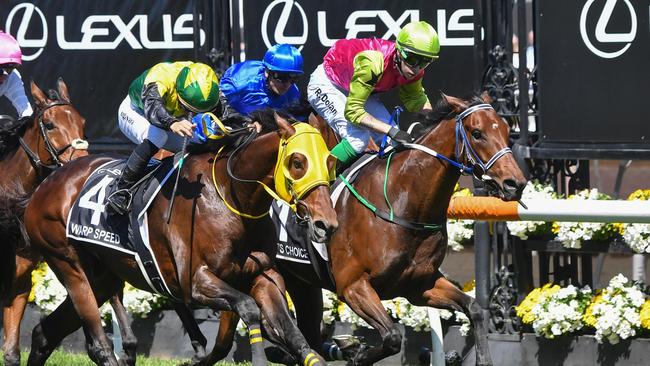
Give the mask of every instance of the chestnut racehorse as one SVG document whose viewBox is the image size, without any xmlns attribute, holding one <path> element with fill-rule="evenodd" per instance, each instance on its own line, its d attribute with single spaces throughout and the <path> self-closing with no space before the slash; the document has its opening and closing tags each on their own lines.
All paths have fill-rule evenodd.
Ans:
<svg viewBox="0 0 650 366">
<path fill-rule="evenodd" d="M 47 175 L 60 166 L 76 158 L 87 155 L 87 142 L 83 140 L 85 120 L 71 104 L 67 86 L 63 80 L 59 79 L 57 85 L 58 92 L 51 91 L 48 96 L 33 82 L 31 82 L 31 93 L 35 102 L 35 114 L 27 123 L 20 125 L 3 126 L 0 164 L 0 202 L 2 200 L 0 240 L 3 244 L 0 248 L 2 260 L 11 262 L 3 266 L 1 295 L 4 299 L 3 326 L 3 348 L 5 365 L 11 366 L 18 365 L 20 360 L 19 343 L 20 325 L 31 287 L 31 273 L 40 257 L 33 252 L 29 246 L 18 243 L 22 241 L 19 222 L 23 219 L 24 207 L 20 203 L 25 197 L 31 195 L 35 188 Z M 11 253 L 17 248 L 17 256 Z"/>
<path fill-rule="evenodd" d="M 165 222 L 172 189 L 169 183 L 165 185 L 147 212 L 150 244 L 164 279 L 172 294 L 186 305 L 198 305 L 237 313 L 245 322 L 249 331 L 254 366 L 267 363 L 260 336 L 260 312 L 254 300 L 235 288 L 245 272 L 260 273 L 273 264 L 247 261 L 251 251 L 268 252 L 270 259 L 274 257 L 275 243 L 263 234 L 273 230 L 270 219 L 255 219 L 251 217 L 268 212 L 272 199 L 260 182 L 272 187 L 278 174 L 283 174 L 285 179 L 296 182 L 302 177 L 313 176 L 308 170 L 320 157 L 303 155 L 304 149 L 281 159 L 282 169 L 275 169 L 280 145 L 295 134 L 296 140 L 300 137 L 295 127 L 282 118 L 276 117 L 279 131 L 263 134 L 248 145 L 232 150 L 228 158 L 217 157 L 211 152 L 189 155 L 182 170 L 170 223 Z M 97 364 L 117 365 L 110 343 L 102 329 L 98 306 L 122 288 L 125 280 L 142 289 L 149 290 L 137 264 L 131 258 L 124 258 L 114 251 L 108 252 L 94 246 L 76 245 L 66 238 L 66 218 L 87 177 L 98 167 L 110 159 L 106 157 L 85 157 L 68 164 L 53 174 L 36 190 L 25 211 L 25 228 L 33 245 L 39 248 L 44 257 L 68 291 L 68 298 L 33 330 L 29 365 L 42 365 L 64 337 L 82 325 L 91 342 L 88 347 L 89 355 Z M 338 225 L 335 212 L 332 207 L 327 184 L 320 184 L 305 192 L 296 206 L 300 217 L 308 221 L 312 240 L 325 241 Z M 294 330 L 287 328 L 273 335 L 299 355 L 293 356 L 308 364 L 318 364 L 324 361 L 309 348 L 304 338 L 294 326 Z M 213 359 L 209 356 L 199 364 L 213 364 Z"/>
<path fill-rule="evenodd" d="M 447 251 L 446 213 L 454 187 L 462 171 L 471 172 L 485 183 L 491 193 L 505 200 L 519 200 L 526 181 L 508 147 L 509 128 L 488 103 L 486 95 L 465 100 L 445 95 L 435 109 L 425 117 L 428 127 L 414 145 L 405 146 L 386 159 L 376 159 L 361 169 L 358 179 L 352 184 L 355 193 L 377 208 L 377 214 L 359 201 L 348 187 L 343 191 L 335 206 L 340 226 L 327 245 L 333 283 L 320 281 L 307 265 L 286 261 L 277 261 L 279 270 L 294 303 L 299 327 L 313 348 L 319 349 L 322 342 L 320 330 L 322 315 L 321 287 L 333 291 L 356 313 L 380 333 L 382 340 L 380 345 L 355 349 L 349 362 L 356 365 L 368 365 L 401 351 L 402 335 L 381 304 L 382 299 L 405 297 L 413 304 L 465 312 L 472 320 L 478 365 L 490 365 L 491 361 L 482 311 L 477 302 L 446 279 L 439 269 Z M 218 348 L 227 350 L 232 342 L 237 316 L 232 313 L 222 312 Z M 276 285 L 283 291 L 282 281 L 276 280 L 274 285 L 253 293 L 263 313 L 283 313 L 279 307 L 287 307 L 283 302 L 269 301 L 265 291 L 272 291 Z M 330 148 L 337 142 L 327 124 L 320 118 L 313 118 L 309 121 L 320 129 Z M 392 210 L 393 222 L 388 214 Z"/>
</svg>

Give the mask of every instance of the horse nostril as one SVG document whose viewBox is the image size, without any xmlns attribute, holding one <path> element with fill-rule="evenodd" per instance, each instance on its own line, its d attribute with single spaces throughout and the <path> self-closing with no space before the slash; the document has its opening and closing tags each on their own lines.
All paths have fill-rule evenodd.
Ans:
<svg viewBox="0 0 650 366">
<path fill-rule="evenodd" d="M 332 234 L 336 229 L 336 227 L 327 223 L 326 221 L 320 220 L 316 220 L 314 223 L 315 228 L 327 234 L 328 236 Z"/>
</svg>

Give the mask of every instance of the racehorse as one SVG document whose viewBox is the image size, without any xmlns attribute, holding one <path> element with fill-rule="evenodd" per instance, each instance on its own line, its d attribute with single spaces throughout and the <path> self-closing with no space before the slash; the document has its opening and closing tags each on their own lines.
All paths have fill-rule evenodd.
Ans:
<svg viewBox="0 0 650 366">
<path fill-rule="evenodd" d="M 327 245 L 333 283 L 319 278 L 302 264 L 286 261 L 276 261 L 284 282 L 275 281 L 281 292 L 287 289 L 295 305 L 298 325 L 312 347 L 318 349 L 322 343 L 320 328 L 322 313 L 321 287 L 332 291 L 371 326 L 379 331 L 383 343 L 376 346 L 356 346 L 346 352 L 354 365 L 369 365 L 400 351 L 402 336 L 381 303 L 382 299 L 405 297 L 411 304 L 461 311 L 467 313 L 473 325 L 478 365 L 491 365 L 491 359 L 487 343 L 487 333 L 481 308 L 476 301 L 452 284 L 439 270 L 447 250 L 446 213 L 453 190 L 462 172 L 472 172 L 476 178 L 485 182 L 491 193 L 505 200 L 520 200 L 526 181 L 508 147 L 509 127 L 490 106 L 486 95 L 465 100 L 444 95 L 435 109 L 425 117 L 428 126 L 416 143 L 403 146 L 387 158 L 374 160 L 362 168 L 357 179 L 343 192 L 335 204 L 340 226 Z M 222 312 L 218 348 L 228 349 L 233 338 L 237 315 Z M 264 293 L 257 293 L 255 297 L 263 313 L 282 313 L 286 304 L 268 300 Z M 320 129 L 330 148 L 336 144 L 335 136 L 321 118 L 313 118 L 309 121 Z M 375 207 L 376 211 L 361 203 L 358 196 Z"/>
<path fill-rule="evenodd" d="M 31 287 L 31 273 L 38 260 L 38 255 L 33 252 L 29 246 L 18 244 L 23 239 L 19 229 L 25 206 L 20 204 L 24 197 L 31 194 L 39 183 L 52 171 L 62 165 L 76 158 L 87 155 L 87 143 L 83 138 L 85 120 L 71 104 L 67 86 L 63 80 L 59 79 L 57 85 L 58 92 L 51 90 L 48 97 L 32 80 L 30 87 L 36 108 L 33 118 L 26 123 L 18 124 L 7 121 L 0 132 L 0 172 L 0 200 L 2 204 L 0 211 L 0 225 L 1 259 L 9 263 L 3 265 L 1 294 L 4 299 L 3 327 L 4 331 L 3 349 L 5 365 L 18 365 L 20 360 L 19 343 L 20 325 Z M 16 248 L 19 255 L 14 255 Z"/>
<path fill-rule="evenodd" d="M 269 253 L 270 258 L 274 257 L 275 245 L 265 234 L 274 229 L 269 219 L 254 219 L 269 210 L 272 201 L 268 186 L 280 180 L 290 181 L 295 188 L 302 177 L 311 179 L 299 184 L 309 190 L 291 193 L 296 199 L 297 214 L 308 223 L 312 240 L 326 241 L 339 224 L 330 202 L 327 176 L 322 184 L 312 185 L 320 176 L 310 173 L 310 166 L 316 167 L 325 156 L 316 156 L 307 149 L 299 149 L 289 154 L 279 155 L 281 141 L 284 147 L 293 136 L 299 142 L 306 134 L 276 115 L 277 131 L 263 134 L 248 144 L 230 151 L 227 158 L 207 152 L 188 156 L 182 170 L 169 225 L 165 216 L 172 194 L 169 184 L 165 185 L 147 212 L 150 244 L 163 277 L 172 294 L 186 305 L 196 304 L 220 310 L 235 311 L 248 326 L 254 366 L 267 363 L 260 336 L 260 312 L 254 300 L 236 289 L 240 277 L 247 272 L 260 273 L 271 264 L 246 262 L 252 250 Z M 89 356 L 98 364 L 117 365 L 111 346 L 102 328 L 97 305 L 102 303 L 121 288 L 125 280 L 142 289 L 150 290 L 135 261 L 98 248 L 76 245 L 66 238 L 66 218 L 87 177 L 110 158 L 93 156 L 76 160 L 55 172 L 37 189 L 25 210 L 25 228 L 33 245 L 40 249 L 44 257 L 68 291 L 68 297 L 57 309 L 33 329 L 29 365 L 41 365 L 65 336 L 83 325 L 86 336 L 92 340 L 88 348 Z M 297 343 L 298 358 L 310 366 L 324 362 L 308 345 L 297 329 L 274 335 L 290 346 Z M 198 364 L 213 364 L 213 357 L 209 356 Z M 322 142 L 322 137 L 312 129 Z"/>
</svg>

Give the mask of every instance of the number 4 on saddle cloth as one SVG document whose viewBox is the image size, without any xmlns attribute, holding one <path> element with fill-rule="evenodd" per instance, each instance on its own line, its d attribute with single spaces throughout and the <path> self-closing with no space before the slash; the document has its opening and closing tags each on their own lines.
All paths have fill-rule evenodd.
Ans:
<svg viewBox="0 0 650 366">
<path fill-rule="evenodd" d="M 180 152 L 172 159 L 166 159 L 161 162 L 150 163 L 147 169 L 147 174 L 133 188 L 132 210 L 126 215 L 109 215 L 106 208 L 107 198 L 117 186 L 111 183 L 119 178 L 126 162 L 124 159 L 107 162 L 95 170 L 86 181 L 77 199 L 74 203 L 70 211 L 67 223 L 66 233 L 68 238 L 73 239 L 81 245 L 96 245 L 108 250 L 114 250 L 125 256 L 133 258 L 138 264 L 143 276 L 153 291 L 160 294 L 173 297 L 162 277 L 149 243 L 147 220 L 147 210 L 166 181 L 174 177 L 179 163 Z"/>
</svg>

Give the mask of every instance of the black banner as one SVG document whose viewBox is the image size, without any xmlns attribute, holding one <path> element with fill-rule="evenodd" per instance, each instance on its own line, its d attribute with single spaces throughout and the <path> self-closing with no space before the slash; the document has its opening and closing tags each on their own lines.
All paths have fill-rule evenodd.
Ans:
<svg viewBox="0 0 650 366">
<path fill-rule="evenodd" d="M 472 0 L 429 0 L 425 1 L 361 0 L 352 1 L 346 0 L 316 1 L 310 0 L 245 1 L 242 8 L 246 58 L 260 60 L 270 46 L 280 43 L 288 43 L 300 48 L 305 61 L 305 74 L 299 84 L 304 92 L 310 74 L 322 61 L 324 55 L 335 40 L 343 38 L 365 38 L 376 37 L 394 40 L 401 27 L 411 21 L 424 20 L 430 23 L 438 32 L 441 44 L 440 59 L 428 67 L 424 80 L 425 89 L 431 100 L 437 99 L 439 90 L 451 95 L 463 96 L 478 88 L 482 67 L 475 65 L 473 47 L 476 37 L 474 30 L 475 12 Z M 389 99 L 396 102 L 395 93 Z"/>
<path fill-rule="evenodd" d="M 42 88 L 55 88 L 57 76 L 62 76 L 69 88 L 73 104 L 87 119 L 86 133 L 91 141 L 127 141 L 117 127 L 117 108 L 126 95 L 130 82 L 144 70 L 161 61 L 186 60 L 194 58 L 193 3 L 186 1 L 120 1 L 54 0 L 29 2 L 4 0 L 0 9 L 0 27 L 18 39 L 23 53 L 23 66 L 21 70 L 29 97 L 29 80 L 33 79 Z M 201 29 L 201 40 L 205 43 L 206 33 Z"/>
<path fill-rule="evenodd" d="M 649 63 L 650 55 L 649 0 L 582 0 L 562 2 L 562 7 L 551 1 L 539 1 L 538 29 L 536 34 L 538 51 L 539 103 L 541 140 L 545 142 L 616 143 L 627 143 L 647 145 L 650 141 L 650 125 L 646 108 L 650 80 Z"/>
</svg>

